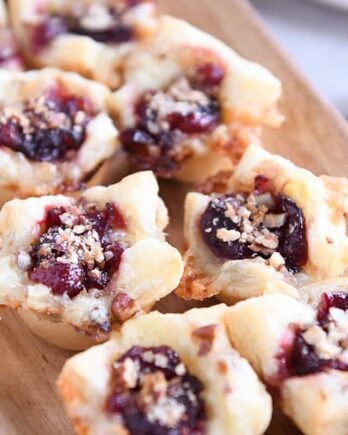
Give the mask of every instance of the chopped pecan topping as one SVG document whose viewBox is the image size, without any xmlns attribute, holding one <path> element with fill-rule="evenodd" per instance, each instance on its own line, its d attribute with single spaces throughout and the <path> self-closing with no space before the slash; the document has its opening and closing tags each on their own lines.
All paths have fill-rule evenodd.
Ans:
<svg viewBox="0 0 348 435">
<path fill-rule="evenodd" d="M 58 87 L 37 98 L 25 100 L 22 104 L 4 107 L 0 112 L 0 146 L 4 146 L 23 154 L 30 160 L 37 161 L 56 162 L 72 158 L 79 149 L 85 140 L 87 125 L 96 114 L 87 98 L 79 97 L 68 94 L 64 89 Z"/>
<path fill-rule="evenodd" d="M 180 164 L 192 154 L 193 150 L 186 140 L 189 136 L 206 134 L 213 130 L 220 122 L 220 106 L 218 102 L 218 94 L 219 86 L 223 78 L 223 71 L 219 66 L 211 64 L 203 64 L 196 71 L 188 72 L 186 76 L 179 77 L 164 90 L 149 92 L 142 96 L 135 109 L 137 121 L 135 127 L 121 132 L 121 140 L 125 151 L 129 154 L 140 169 L 151 169 L 162 176 L 170 176 L 173 171 L 177 169 Z"/>
<path fill-rule="evenodd" d="M 248 195 L 242 193 L 223 195 L 213 195 L 207 208 L 201 217 L 200 226 L 203 239 L 212 252 L 217 256 L 226 259 L 237 259 L 252 258 L 259 256 L 269 259 L 269 263 L 279 269 L 284 265 L 290 270 L 296 271 L 307 262 L 307 244 L 304 218 L 302 212 L 291 199 L 282 195 L 274 195 L 269 192 L 261 192 L 257 190 Z"/>
<path fill-rule="evenodd" d="M 127 294 L 121 292 L 116 294 L 112 302 L 112 312 L 115 318 L 118 322 L 122 323 L 134 315 L 140 309 L 136 301 L 128 296 Z"/>
<path fill-rule="evenodd" d="M 31 24 L 32 36 L 32 44 L 34 52 L 40 52 L 43 50 L 59 36 L 67 33 L 72 34 L 87 36 L 98 42 L 109 44 L 118 44 L 127 42 L 139 38 L 133 24 L 127 15 L 129 11 L 140 3 L 140 1 L 134 1 L 114 2 L 111 7 L 99 3 L 87 5 L 82 2 L 74 1 L 74 7 L 70 14 L 47 13 L 42 15 L 40 22 Z"/>
<path fill-rule="evenodd" d="M 202 391 L 202 386 L 198 379 L 189 373 L 177 354 L 170 348 L 166 346 L 143 348 L 134 346 L 114 363 L 113 370 L 113 381 L 112 390 L 106 405 L 108 412 L 120 415 L 126 428 L 132 434 L 155 433 L 161 435 L 170 433 L 202 435 L 205 431 L 205 425 L 206 417 L 204 405 L 201 395 Z"/>
<path fill-rule="evenodd" d="M 348 294 L 344 293 L 326 293 L 322 295 L 318 310 L 317 323 L 308 325 L 297 329 L 295 333 L 292 345 L 285 356 L 286 376 L 301 376 L 332 369 L 348 371 Z"/>
<path fill-rule="evenodd" d="M 29 253 L 30 261 L 29 276 L 31 280 L 46 285 L 51 288 L 53 294 L 60 295 L 66 293 L 72 298 L 84 290 L 98 289 L 103 290 L 111 280 L 111 276 L 118 270 L 124 245 L 117 240 L 118 236 L 117 231 L 123 228 L 124 222 L 120 217 L 120 213 L 113 203 L 107 203 L 105 209 L 99 210 L 95 203 L 81 199 L 77 204 L 66 207 L 53 208 L 47 211 L 46 219 L 42 224 L 44 228 L 43 232 L 37 243 L 32 246 Z M 22 251 L 18 256 L 18 264 L 22 266 L 23 270 L 27 270 L 29 266 L 24 262 L 29 260 Z"/>
</svg>

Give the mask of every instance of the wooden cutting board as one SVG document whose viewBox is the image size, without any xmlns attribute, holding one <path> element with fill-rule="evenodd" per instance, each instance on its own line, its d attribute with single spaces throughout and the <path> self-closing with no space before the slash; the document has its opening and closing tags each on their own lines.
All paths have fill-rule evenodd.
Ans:
<svg viewBox="0 0 348 435">
<path fill-rule="evenodd" d="M 296 163 L 306 167 L 317 173 L 326 173 L 332 175 L 348 175 L 348 160 L 346 156 L 348 148 L 348 129 L 344 120 L 331 108 L 325 104 L 278 46 L 271 39 L 250 6 L 243 0 L 161 0 L 164 11 L 185 19 L 220 38 L 245 56 L 266 66 L 281 79 L 284 85 L 284 95 L 281 108 L 287 120 L 281 129 L 274 131 L 267 131 L 264 138 L 269 149 L 290 158 Z M 1 310 L 0 333 L 1 352 L 0 360 L 0 435 L 72 435 L 72 430 L 56 394 L 55 383 L 58 374 L 65 360 L 70 354 L 48 345 L 31 334 L 21 323 L 13 313 Z M 170 239 L 177 244 L 181 244 L 182 203 L 187 187 L 168 182 L 162 185 L 162 192 L 171 212 Z M 267 435 L 292 435 L 299 432 L 277 410 Z M 182 311 L 188 305 L 171 296 L 160 304 L 160 310 Z"/>
</svg>

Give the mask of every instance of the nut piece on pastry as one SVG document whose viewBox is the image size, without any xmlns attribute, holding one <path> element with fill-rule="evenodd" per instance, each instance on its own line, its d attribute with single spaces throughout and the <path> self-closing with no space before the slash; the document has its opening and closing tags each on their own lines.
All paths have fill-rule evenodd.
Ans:
<svg viewBox="0 0 348 435">
<path fill-rule="evenodd" d="M 24 69 L 24 62 L 21 54 L 19 50 L 18 44 L 11 29 L 9 29 L 8 24 L 7 9 L 4 0 L 0 0 L 0 68 L 11 70 L 20 71 Z"/>
<path fill-rule="evenodd" d="M 263 125 L 278 126 L 282 119 L 276 107 L 281 91 L 281 84 L 272 74 L 262 67 L 242 58 L 220 41 L 183 21 L 167 16 L 161 16 L 158 29 L 153 39 L 132 52 L 125 63 L 125 85 L 113 95 L 115 115 L 122 132 L 121 138 L 124 149 L 137 169 L 150 169 L 162 177 L 175 177 L 184 181 L 200 182 L 219 171 L 231 168 L 234 162 L 238 160 L 246 144 L 253 140 L 258 141 L 257 137 Z"/>
<path fill-rule="evenodd" d="M 86 345 L 84 333 L 96 340 L 104 340 L 113 326 L 117 326 L 135 314 L 149 310 L 154 303 L 175 289 L 182 275 L 182 260 L 178 251 L 165 242 L 163 230 L 168 223 L 167 210 L 158 195 L 158 185 L 152 172 L 143 172 L 124 178 L 120 183 L 107 187 L 94 187 L 85 191 L 78 200 L 61 195 L 10 201 L 3 208 L 0 214 L 0 235 L 1 239 L 0 262 L 0 305 L 21 309 L 25 320 L 36 333 L 52 343 L 64 348 L 80 348 Z M 71 340 L 67 332 L 68 328 L 71 333 Z"/>
<path fill-rule="evenodd" d="M 217 194 L 188 193 L 185 206 L 185 234 L 187 249 L 185 256 L 186 268 L 178 293 L 182 297 L 189 299 L 202 299 L 215 295 L 229 303 L 270 292 L 276 287 L 276 291 L 292 292 L 306 284 L 340 276 L 344 273 L 348 263 L 348 240 L 346 232 L 348 205 L 348 180 L 341 178 L 317 177 L 307 170 L 299 168 L 284 158 L 271 154 L 257 146 L 249 146 L 231 177 L 226 179 L 224 190 L 220 185 Z"/>
<path fill-rule="evenodd" d="M 37 196 L 75 190 L 96 173 L 106 159 L 110 157 L 118 147 L 118 133 L 112 121 L 106 112 L 110 91 L 101 84 L 85 79 L 74 73 L 68 73 L 49 68 L 40 71 L 18 72 L 0 70 L 0 204 L 15 197 Z"/>
<path fill-rule="evenodd" d="M 54 66 L 67 70 L 74 71 L 101 82 L 114 89 L 120 85 L 122 77 L 122 69 L 125 56 L 141 42 L 151 36 L 155 30 L 157 22 L 156 12 L 157 8 L 153 0 L 41 0 L 10 0 L 9 3 L 12 25 L 29 63 L 36 67 Z"/>
<path fill-rule="evenodd" d="M 243 356 L 248 359 L 255 369 L 269 386 L 278 390 L 283 410 L 298 426 L 307 435 L 347 435 L 348 422 L 348 278 L 342 278 L 311 286 L 307 291 L 312 307 L 285 295 L 268 295 L 243 301 L 230 308 L 228 321 L 232 342 Z"/>
<path fill-rule="evenodd" d="M 162 314 L 154 312 L 129 321 L 107 343 L 94 347 L 83 353 L 75 356 L 66 362 L 58 381 L 58 386 L 68 414 L 72 420 L 77 434 L 164 434 L 229 435 L 262 434 L 270 422 L 272 407 L 270 397 L 245 359 L 241 358 L 231 346 L 227 336 L 225 322 L 226 306 L 221 305 L 210 308 L 190 310 L 184 314 Z"/>
</svg>

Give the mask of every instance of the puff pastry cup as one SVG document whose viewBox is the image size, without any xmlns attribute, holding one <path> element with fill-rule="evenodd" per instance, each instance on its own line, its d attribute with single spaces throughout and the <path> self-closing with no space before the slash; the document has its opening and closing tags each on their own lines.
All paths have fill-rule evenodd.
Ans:
<svg viewBox="0 0 348 435">
<path fill-rule="evenodd" d="M 69 73 L 54 69 L 48 68 L 39 71 L 19 72 L 0 70 L 0 204 L 15 197 L 37 196 L 75 190 L 79 188 L 82 183 L 91 178 L 118 147 L 118 132 L 107 112 L 110 91 L 99 83 L 87 80 L 74 73 Z"/>
<path fill-rule="evenodd" d="M 153 38 L 130 54 L 125 63 L 124 86 L 115 93 L 113 98 L 116 119 L 122 131 L 121 137 L 124 149 L 137 169 L 152 169 L 161 177 L 175 177 L 184 181 L 201 181 L 221 170 L 231 167 L 249 141 L 254 140 L 263 125 L 278 126 L 282 119 L 276 107 L 281 93 L 281 84 L 272 74 L 262 67 L 242 58 L 220 41 L 183 21 L 169 16 L 160 16 L 157 33 Z"/>
<path fill-rule="evenodd" d="M 185 206 L 185 236 L 187 247 L 185 255 L 185 272 L 177 294 L 188 299 L 202 299 L 215 295 L 229 303 L 275 290 L 293 293 L 294 289 L 310 283 L 337 277 L 345 273 L 348 262 L 348 239 L 346 233 L 348 202 L 348 183 L 346 179 L 323 176 L 319 177 L 279 156 L 271 154 L 259 147 L 250 145 L 233 173 L 209 186 L 210 194 L 188 193 Z"/>
<path fill-rule="evenodd" d="M 58 380 L 58 387 L 77 434 L 180 434 L 237 435 L 262 434 L 270 422 L 272 406 L 270 397 L 245 359 L 241 358 L 231 346 L 225 329 L 226 306 L 220 305 L 204 309 L 195 309 L 182 314 L 164 314 L 153 312 L 127 322 L 118 334 L 114 334 L 109 341 L 74 357 L 67 361 Z"/>
<path fill-rule="evenodd" d="M 79 199 L 61 195 L 10 201 L 5 204 L 0 214 L 0 269 L 0 305 L 20 309 L 29 325 L 37 334 L 60 347 L 73 349 L 82 348 L 94 340 L 104 340 L 108 335 L 112 326 L 116 327 L 135 314 L 149 310 L 155 302 L 175 289 L 181 277 L 183 268 L 181 257 L 177 250 L 165 242 L 163 230 L 168 223 L 167 210 L 159 196 L 157 182 L 152 172 L 141 172 L 125 178 L 117 184 L 107 187 L 96 186 L 85 191 Z"/>
<path fill-rule="evenodd" d="M 236 348 L 253 366 L 266 383 L 277 391 L 284 411 L 306 435 L 346 435 L 348 424 L 348 278 L 343 278 L 309 286 L 303 292 L 309 305 L 282 294 L 267 295 L 241 302 L 231 308 L 227 317 L 232 341 Z"/>
<path fill-rule="evenodd" d="M 21 54 L 19 49 L 17 41 L 12 31 L 9 27 L 8 23 L 8 19 L 6 6 L 4 0 L 0 0 L 0 68 L 20 71 L 24 69 L 24 62 Z"/>
<path fill-rule="evenodd" d="M 35 67 L 55 66 L 67 70 L 77 72 L 89 78 L 97 80 L 114 89 L 120 85 L 122 78 L 122 69 L 125 56 L 140 43 L 150 37 L 156 28 L 157 20 L 157 11 L 156 2 L 152 0 L 50 0 L 10 0 L 9 3 L 12 25 L 28 62 Z"/>
</svg>

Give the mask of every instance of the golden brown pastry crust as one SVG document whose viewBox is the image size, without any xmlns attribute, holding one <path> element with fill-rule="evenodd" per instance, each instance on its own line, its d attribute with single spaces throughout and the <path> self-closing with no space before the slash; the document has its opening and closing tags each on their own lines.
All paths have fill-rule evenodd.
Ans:
<svg viewBox="0 0 348 435">
<path fill-rule="evenodd" d="M 73 71 L 100 82 L 114 89 L 120 86 L 122 79 L 122 72 L 124 60 L 131 50 L 141 41 L 145 40 L 151 36 L 155 30 L 157 22 L 157 8 L 155 2 L 151 0 L 144 0 L 128 12 L 125 18 L 126 22 L 132 25 L 138 40 L 117 44 L 107 44 L 95 41 L 91 37 L 67 33 L 58 36 L 41 51 L 36 53 L 33 49 L 31 39 L 31 27 L 40 24 L 48 13 L 63 14 L 71 15 L 72 11 L 82 7 L 86 7 L 111 4 L 124 4 L 123 0 L 101 0 L 97 1 L 83 0 L 74 1 L 64 0 L 57 2 L 53 0 L 10 0 L 9 4 L 11 21 L 16 35 L 22 47 L 28 62 L 35 67 L 53 66 L 70 71 Z M 95 26 L 99 17 L 93 20 Z"/>
<path fill-rule="evenodd" d="M 65 90 L 78 97 L 88 97 L 98 113 L 88 124 L 86 130 L 86 137 L 80 148 L 72 159 L 56 163 L 31 161 L 22 154 L 5 147 L 0 147 L 0 205 L 12 198 L 24 198 L 30 196 L 37 196 L 75 190 L 79 188 L 80 184 L 100 169 L 106 159 L 110 157 L 118 147 L 118 132 L 111 119 L 107 114 L 110 91 L 101 84 L 87 80 L 74 73 L 63 72 L 55 69 L 48 68 L 39 71 L 21 72 L 11 72 L 0 69 L 0 108 L 2 109 L 20 104 L 28 98 L 37 98 L 57 85 L 63 86 Z"/>
<path fill-rule="evenodd" d="M 347 211 L 347 180 L 324 176 L 318 178 L 308 171 L 297 167 L 280 156 L 272 155 L 259 147 L 250 146 L 227 183 L 224 178 L 222 185 L 226 185 L 226 192 L 253 192 L 255 175 L 263 175 L 271 180 L 277 193 L 281 193 L 293 199 L 302 210 L 306 221 L 306 229 L 308 245 L 308 260 L 301 273 L 292 274 L 283 268 L 279 268 L 272 261 L 259 258 L 251 259 L 223 261 L 214 256 L 204 242 L 201 236 L 198 222 L 210 200 L 209 196 L 199 193 L 189 193 L 186 199 L 185 210 L 185 238 L 188 249 L 185 254 L 185 273 L 178 291 L 179 296 L 189 299 L 202 299 L 215 295 L 228 303 L 280 289 L 286 293 L 294 294 L 294 287 L 300 288 L 311 282 L 317 282 L 344 274 L 348 263 L 347 259 L 348 239 L 346 233 Z M 191 275 L 197 277 L 192 285 Z"/>
<path fill-rule="evenodd" d="M 222 109 L 222 122 L 211 133 L 191 135 L 184 141 L 190 152 L 190 156 L 182 161 L 180 168 L 174 172 L 174 176 L 181 180 L 191 182 L 201 182 L 220 171 L 230 169 L 243 153 L 246 145 L 252 141 L 258 142 L 258 134 L 263 125 L 277 126 L 282 122 L 282 117 L 277 110 L 277 102 L 281 93 L 281 84 L 272 74 L 262 67 L 240 57 L 231 49 L 213 37 L 181 20 L 168 16 L 161 16 L 158 29 L 153 39 L 130 55 L 125 64 L 125 85 L 114 94 L 115 115 L 121 128 L 130 128 L 135 125 L 134 106 L 141 95 L 146 91 L 164 89 L 179 77 L 203 63 L 212 63 L 221 67 L 226 72 L 219 91 L 218 100 Z"/>
<path fill-rule="evenodd" d="M 306 435 L 345 435 L 348 422 L 347 412 L 348 402 L 348 372 L 328 369 L 318 373 L 301 376 L 293 376 L 282 380 L 279 376 L 279 358 L 282 346 L 290 339 L 294 325 L 301 327 L 316 324 L 316 309 L 322 292 L 348 292 L 348 278 L 342 278 L 312 285 L 303 289 L 302 295 L 311 305 L 307 305 L 286 295 L 268 295 L 241 302 L 230 308 L 227 318 L 231 340 L 236 348 L 251 364 L 264 381 L 280 389 L 280 399 L 283 410 L 298 426 Z"/>
<path fill-rule="evenodd" d="M 39 334 L 61 346 L 65 325 L 70 325 L 97 338 L 105 339 L 105 335 L 96 327 L 91 312 L 98 312 L 100 323 L 110 320 L 111 303 L 119 293 L 126 294 L 133 302 L 131 311 L 126 309 L 119 313 L 119 317 L 111 319 L 114 324 L 121 323 L 136 313 L 149 310 L 154 303 L 175 289 L 182 275 L 182 260 L 178 251 L 166 243 L 163 231 L 168 222 L 167 210 L 158 195 L 158 186 L 152 172 L 141 172 L 125 178 L 119 183 L 108 187 L 92 187 L 82 194 L 88 201 L 92 201 L 102 208 L 109 202 L 113 202 L 120 211 L 126 223 L 126 229 L 119 232 L 119 237 L 126 245 L 118 272 L 113 275 L 108 287 L 110 291 L 98 296 L 84 290 L 71 300 L 67 294 L 54 296 L 46 285 L 31 282 L 26 271 L 20 268 L 20 253 L 25 252 L 41 236 L 39 223 L 44 220 L 47 208 L 66 206 L 74 203 L 74 199 L 61 195 L 10 201 L 4 206 L 0 215 L 0 235 L 1 239 L 0 262 L 2 273 L 0 279 L 0 305 L 17 308 L 34 313 L 38 317 L 36 325 L 32 316 L 31 328 L 37 332 L 41 329 L 45 329 L 45 320 L 63 323 L 63 333 L 58 333 L 56 338 L 46 330 Z M 64 347 L 78 347 L 70 344 L 66 338 Z"/>
<path fill-rule="evenodd" d="M 78 434 L 104 433 L 117 434 L 127 433 L 120 420 L 105 413 L 104 405 L 110 391 L 110 383 L 111 363 L 136 344 L 145 347 L 165 345 L 175 350 L 189 371 L 201 381 L 205 387 L 204 398 L 208 411 L 207 434 L 262 434 L 269 424 L 271 413 L 271 402 L 270 397 L 249 366 L 230 346 L 225 329 L 226 306 L 220 305 L 206 309 L 195 309 L 183 314 L 162 314 L 154 312 L 127 322 L 119 333 L 114 335 L 107 343 L 93 348 L 68 360 L 58 380 L 58 387 L 68 413 L 73 422 L 75 430 Z M 214 333 L 211 339 L 210 348 L 203 356 L 200 352 L 202 342 L 197 337 L 202 328 L 214 325 Z M 170 335 L 167 331 L 174 331 Z"/>
</svg>

